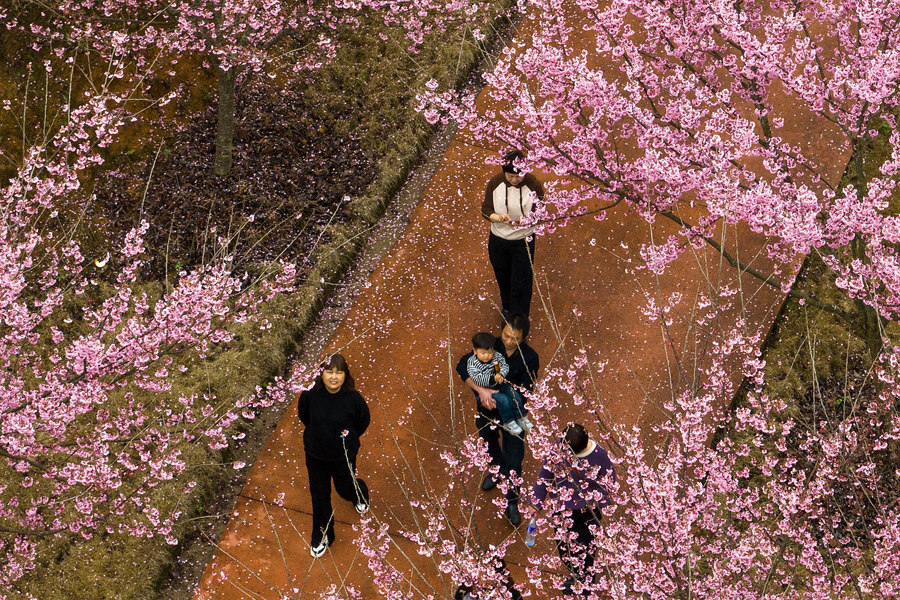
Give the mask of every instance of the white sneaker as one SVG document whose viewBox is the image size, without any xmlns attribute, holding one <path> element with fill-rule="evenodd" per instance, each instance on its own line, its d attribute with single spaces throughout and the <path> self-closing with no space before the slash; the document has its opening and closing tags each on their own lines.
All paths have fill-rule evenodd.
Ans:
<svg viewBox="0 0 900 600">
<path fill-rule="evenodd" d="M 370 505 L 367 503 L 360 502 L 360 503 L 355 504 L 355 508 L 358 513 L 362 515 L 369 511 Z"/>
<path fill-rule="evenodd" d="M 516 420 L 512 420 L 503 424 L 502 427 L 510 433 L 514 435 L 520 435 L 523 433 L 523 429 Z"/>
<path fill-rule="evenodd" d="M 325 554 L 328 545 L 326 539 L 323 538 L 318 545 L 310 547 L 310 555 L 314 558 L 320 557 Z"/>
<path fill-rule="evenodd" d="M 533 425 L 531 421 L 526 417 L 522 417 L 518 419 L 517 418 L 517 422 L 522 429 L 527 432 L 533 429 Z"/>
</svg>

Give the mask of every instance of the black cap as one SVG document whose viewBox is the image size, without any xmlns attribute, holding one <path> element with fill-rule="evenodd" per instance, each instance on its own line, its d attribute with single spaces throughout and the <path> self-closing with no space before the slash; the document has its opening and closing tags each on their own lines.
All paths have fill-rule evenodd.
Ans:
<svg viewBox="0 0 900 600">
<path fill-rule="evenodd" d="M 524 154 L 519 150 L 515 150 L 508 153 L 504 156 L 502 167 L 503 172 L 510 173 L 518 175 L 521 174 L 521 170 L 515 167 L 514 163 L 517 161 L 523 161 L 525 158 Z"/>
</svg>

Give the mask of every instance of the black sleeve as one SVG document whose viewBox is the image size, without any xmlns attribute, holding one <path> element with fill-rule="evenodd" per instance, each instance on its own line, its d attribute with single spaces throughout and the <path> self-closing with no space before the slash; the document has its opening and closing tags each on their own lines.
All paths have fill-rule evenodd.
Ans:
<svg viewBox="0 0 900 600">
<path fill-rule="evenodd" d="M 473 352 L 469 352 L 462 357 L 457 364 L 456 371 L 464 383 L 469 377 L 467 366 L 468 359 L 472 356 Z"/>
<path fill-rule="evenodd" d="M 490 215 L 494 213 L 493 194 L 494 190 L 503 182 L 503 174 L 501 173 L 491 178 L 488 183 L 486 188 L 485 195 L 481 208 L 481 212 L 483 217 L 490 220 Z"/>
<path fill-rule="evenodd" d="M 539 363 L 539 356 L 537 352 L 531 351 L 529 359 L 526 363 L 529 373 L 533 382 L 538 379 Z"/>
<path fill-rule="evenodd" d="M 524 386 L 527 390 L 531 391 L 538 378 L 539 362 L 539 356 L 534 350 L 529 348 L 530 352 L 523 352 L 523 360 L 527 373 L 527 380 Z"/>
<path fill-rule="evenodd" d="M 309 391 L 304 391 L 299 394 L 298 405 L 298 415 L 300 420 L 304 425 L 308 425 L 310 416 L 309 413 Z"/>
<path fill-rule="evenodd" d="M 366 401 L 361 395 L 357 393 L 357 408 L 355 418 L 355 423 L 354 425 L 358 436 L 361 436 L 366 431 L 370 424 L 370 412 Z"/>
</svg>

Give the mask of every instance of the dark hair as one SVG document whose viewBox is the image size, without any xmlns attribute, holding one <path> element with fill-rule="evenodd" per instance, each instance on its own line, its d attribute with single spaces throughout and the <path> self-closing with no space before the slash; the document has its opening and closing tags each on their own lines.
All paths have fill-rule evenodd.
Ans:
<svg viewBox="0 0 900 600">
<path fill-rule="evenodd" d="M 346 360 L 341 354 L 335 353 L 326 356 L 320 365 L 320 371 L 316 378 L 313 388 L 315 390 L 319 390 L 324 388 L 324 382 L 322 376 L 322 371 L 329 369 L 335 369 L 345 373 L 345 379 L 340 390 L 343 392 L 355 390 L 355 383 Z"/>
<path fill-rule="evenodd" d="M 522 338 L 525 339 L 530 331 L 530 322 L 528 318 L 520 314 L 516 313 L 506 318 L 505 321 L 504 326 L 508 325 L 511 329 L 519 332 L 522 334 Z"/>
<path fill-rule="evenodd" d="M 525 157 L 523 153 L 517 149 L 506 154 L 503 159 L 502 168 L 503 172 L 515 174 L 517 175 L 521 174 L 521 170 L 514 165 L 515 161 L 524 161 Z"/>
<path fill-rule="evenodd" d="M 474 349 L 489 349 L 493 350 L 496 340 L 496 339 L 492 334 L 485 332 L 478 332 L 472 338 L 472 344 Z"/>
<path fill-rule="evenodd" d="M 581 424 L 575 423 L 567 426 L 564 433 L 564 437 L 565 441 L 571 450 L 577 454 L 581 452 L 587 447 L 589 439 L 585 430 Z"/>
</svg>

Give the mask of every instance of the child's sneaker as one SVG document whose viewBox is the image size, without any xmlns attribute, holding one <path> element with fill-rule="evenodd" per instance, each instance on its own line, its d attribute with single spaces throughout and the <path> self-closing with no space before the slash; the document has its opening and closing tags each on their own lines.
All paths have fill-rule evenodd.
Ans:
<svg viewBox="0 0 900 600">
<path fill-rule="evenodd" d="M 358 513 L 362 515 L 366 513 L 369 509 L 369 503 L 359 502 L 355 504 L 355 508 Z"/>
<path fill-rule="evenodd" d="M 510 433 L 514 435 L 520 435 L 523 433 L 523 429 L 516 420 L 512 420 L 503 424 L 502 427 Z"/>
<path fill-rule="evenodd" d="M 310 546 L 310 555 L 314 558 L 320 557 L 325 554 L 328 545 L 327 541 L 324 537 L 317 546 Z"/>
<path fill-rule="evenodd" d="M 516 420 L 521 429 L 528 432 L 533 429 L 533 425 L 531 421 L 526 417 L 522 417 Z"/>
</svg>

